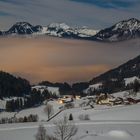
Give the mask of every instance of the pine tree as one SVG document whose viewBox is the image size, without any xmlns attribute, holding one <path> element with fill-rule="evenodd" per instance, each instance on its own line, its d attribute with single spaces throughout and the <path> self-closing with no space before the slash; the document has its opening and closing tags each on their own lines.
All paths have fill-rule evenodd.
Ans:
<svg viewBox="0 0 140 140">
<path fill-rule="evenodd" d="M 23 122 L 27 122 L 28 120 L 26 116 L 25 116 L 23 120 Z"/>
<path fill-rule="evenodd" d="M 140 84 L 138 80 L 135 80 L 133 86 L 133 90 L 136 94 L 138 92 L 140 88 Z"/>
<path fill-rule="evenodd" d="M 69 116 L 69 120 L 72 121 L 73 119 L 73 115 L 71 113 Z"/>
<path fill-rule="evenodd" d="M 12 109 L 11 102 L 12 101 L 7 101 L 6 104 L 6 110 L 7 112 L 11 112 L 12 111 L 11 107 Z"/>
<path fill-rule="evenodd" d="M 23 102 L 22 98 L 19 99 L 19 104 L 21 110 L 23 107 Z"/>
</svg>

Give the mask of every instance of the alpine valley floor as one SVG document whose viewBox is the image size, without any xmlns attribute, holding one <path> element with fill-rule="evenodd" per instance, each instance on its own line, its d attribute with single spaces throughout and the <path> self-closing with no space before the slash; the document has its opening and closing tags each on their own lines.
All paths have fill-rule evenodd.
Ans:
<svg viewBox="0 0 140 140">
<path fill-rule="evenodd" d="M 39 122 L 33 123 L 25 123 L 5 124 L 1 124 L 0 127 L 0 140 L 35 140 L 35 134 L 37 133 L 37 129 L 39 125 L 39 124 L 43 124 L 46 128 L 48 134 L 52 134 L 53 136 L 54 128 L 54 121 L 61 119 L 64 115 L 68 115 L 72 113 L 75 123 L 78 127 L 78 131 L 76 135 L 74 136 L 73 140 L 125 140 L 139 140 L 140 134 L 139 132 L 140 128 L 140 120 L 139 116 L 140 108 L 140 104 L 135 104 L 137 105 L 129 105 L 125 106 L 121 105 L 115 106 L 114 107 L 101 105 L 95 105 L 94 109 L 88 108 L 79 108 L 77 107 L 72 109 L 68 109 L 63 111 L 57 116 L 55 118 L 48 122 L 45 121 L 46 117 L 43 111 L 44 107 L 44 105 L 40 107 L 33 108 L 24 110 L 18 113 L 17 116 L 18 117 L 31 113 L 35 114 L 34 113 L 38 114 L 40 119 Z M 81 114 L 88 114 L 90 119 L 91 120 L 79 120 L 79 115 Z M 54 111 L 58 112 L 59 105 L 57 101 L 51 101 L 51 102 L 54 106 Z M 82 102 L 82 99 L 80 100 L 75 101 L 75 106 L 81 102 Z M 4 116 L 4 112 L 0 114 L 0 117 Z M 8 116 L 8 114 L 5 115 Z"/>
</svg>

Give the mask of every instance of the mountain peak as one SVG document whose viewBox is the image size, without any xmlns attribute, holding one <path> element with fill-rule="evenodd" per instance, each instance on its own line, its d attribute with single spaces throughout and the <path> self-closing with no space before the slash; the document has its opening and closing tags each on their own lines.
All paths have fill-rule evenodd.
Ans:
<svg viewBox="0 0 140 140">
<path fill-rule="evenodd" d="M 125 20 L 120 22 L 113 26 L 115 26 L 115 29 L 121 28 L 127 30 L 125 29 L 130 30 L 131 30 L 140 28 L 140 21 L 134 18 L 130 18 L 132 19 Z"/>
<path fill-rule="evenodd" d="M 100 32 L 95 35 L 95 38 L 98 40 L 105 41 L 109 41 L 111 42 L 115 41 L 119 41 L 126 40 L 138 37 L 140 37 L 140 22 L 139 20 L 135 18 L 131 18 L 131 19 L 121 21 L 114 25 L 110 27 L 100 31 Z"/>
<path fill-rule="evenodd" d="M 139 20 L 135 18 L 131 18 L 127 20 L 126 21 L 139 22 Z"/>
<path fill-rule="evenodd" d="M 15 22 L 17 23 L 12 26 L 20 26 L 26 28 L 31 28 L 32 26 L 30 23 L 26 22 Z"/>
<path fill-rule="evenodd" d="M 126 24 L 131 25 L 135 26 L 134 25 L 140 24 L 140 21 L 138 19 L 134 18 L 131 18 L 127 20 L 124 20 L 118 23 Z"/>
<path fill-rule="evenodd" d="M 8 35 L 13 34 L 26 35 L 41 31 L 42 27 L 43 26 L 37 25 L 39 26 L 34 26 L 27 22 L 18 22 L 12 26 L 9 30 L 5 32 L 6 36 L 8 33 Z"/>
</svg>

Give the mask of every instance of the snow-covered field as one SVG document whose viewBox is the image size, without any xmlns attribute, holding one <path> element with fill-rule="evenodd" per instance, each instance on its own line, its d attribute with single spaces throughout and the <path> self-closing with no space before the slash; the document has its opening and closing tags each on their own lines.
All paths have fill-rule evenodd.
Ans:
<svg viewBox="0 0 140 140">
<path fill-rule="evenodd" d="M 99 123 L 91 122 L 90 121 L 86 122 L 76 123 L 78 130 L 77 135 L 72 139 L 75 140 L 139 140 L 140 134 L 139 132 L 140 128 L 140 123 L 124 123 L 123 125 L 123 122 L 119 123 L 119 122 L 114 124 L 112 123 L 104 124 L 103 122 Z M 38 125 L 42 123 L 27 123 L 25 124 L 15 124 L 5 125 L 1 125 L 0 130 L 0 140 L 35 140 L 35 133 L 36 135 Z M 48 135 L 49 134 L 53 134 L 54 130 L 54 126 L 51 124 L 47 123 L 43 123 L 47 130 Z"/>
<path fill-rule="evenodd" d="M 104 106 L 104 109 L 102 106 L 98 106 L 94 108 L 96 109 L 88 109 L 86 110 L 77 108 L 73 109 L 69 109 L 64 111 L 55 118 L 57 120 L 58 120 L 62 117 L 66 115 L 69 115 L 71 112 L 75 121 L 79 121 L 79 115 L 87 114 L 89 115 L 89 119 L 92 121 L 110 122 L 114 122 L 115 120 L 115 122 L 119 121 L 123 122 L 128 121 L 136 122 L 134 121 L 140 121 L 140 118 L 138 114 L 140 114 L 140 105 L 138 104 L 139 105 L 123 106 L 119 106 L 111 108 L 111 107 Z M 53 121 L 52 119 L 51 121 Z"/>
<path fill-rule="evenodd" d="M 53 134 L 54 130 L 54 124 L 53 126 L 54 121 L 56 121 L 62 118 L 66 115 L 69 116 L 70 113 L 72 113 L 75 122 L 78 128 L 78 131 L 76 135 L 73 139 L 76 140 L 125 140 L 139 140 L 140 136 L 140 116 L 139 118 L 140 112 L 140 104 L 124 106 L 113 106 L 115 107 L 107 106 L 95 105 L 95 108 L 91 109 L 90 107 L 83 107 L 81 108 L 77 106 L 83 101 L 87 101 L 82 99 L 75 102 L 76 108 L 72 109 L 68 109 L 63 111 L 57 116 L 49 122 L 46 122 L 42 120 L 47 120 L 47 118 L 43 110 L 44 110 L 45 105 L 38 107 L 24 110 L 18 113 L 16 116 L 19 117 L 26 115 L 33 114 L 38 114 L 39 118 L 39 122 L 33 123 L 28 123 L 6 124 L 0 124 L 0 140 L 35 140 L 35 135 L 37 131 L 39 124 L 43 124 L 46 128 L 49 134 Z M 56 113 L 62 105 L 60 104 L 56 101 L 50 101 L 50 104 L 52 104 L 54 108 L 54 112 Z M 4 113 L 0 113 L 0 117 L 5 117 L 14 115 L 14 113 L 10 113 L 2 112 Z M 81 120 L 79 119 L 79 115 L 85 115 L 88 114 L 89 118 L 89 120 Z"/>
</svg>

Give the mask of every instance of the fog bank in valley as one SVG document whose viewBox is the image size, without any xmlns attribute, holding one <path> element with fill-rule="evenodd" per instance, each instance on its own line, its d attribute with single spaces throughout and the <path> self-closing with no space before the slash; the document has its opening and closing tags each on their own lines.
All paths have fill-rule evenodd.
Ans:
<svg viewBox="0 0 140 140">
<path fill-rule="evenodd" d="M 55 82 L 62 82 L 66 81 L 68 82 L 87 81 L 100 74 L 125 62 L 139 55 L 140 49 L 140 40 L 138 39 L 123 42 L 115 43 L 101 43 L 89 41 L 77 40 L 67 39 L 63 39 L 51 37 L 24 38 L 18 37 L 11 37 L 6 38 L 0 38 L 0 69 L 11 73 L 17 76 L 21 76 L 29 80 L 33 83 L 36 83 L 43 80 L 47 80 Z"/>
</svg>

